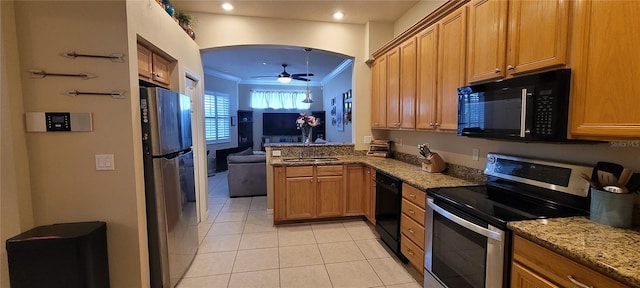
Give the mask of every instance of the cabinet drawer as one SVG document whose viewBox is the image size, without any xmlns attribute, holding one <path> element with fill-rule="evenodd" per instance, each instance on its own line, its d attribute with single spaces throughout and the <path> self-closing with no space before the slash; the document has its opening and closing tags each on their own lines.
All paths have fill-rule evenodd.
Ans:
<svg viewBox="0 0 640 288">
<path fill-rule="evenodd" d="M 343 166 L 341 165 L 328 165 L 326 166 L 317 166 L 317 176 L 336 176 L 343 175 Z"/>
<path fill-rule="evenodd" d="M 424 251 L 417 246 L 410 240 L 406 236 L 401 234 L 401 252 L 418 271 L 422 274 L 424 267 Z"/>
<path fill-rule="evenodd" d="M 425 192 L 415 188 L 414 187 L 403 183 L 402 188 L 402 193 L 404 198 L 405 198 L 419 207 L 423 209 L 425 209 L 426 192 L 425 194 Z"/>
<path fill-rule="evenodd" d="M 407 200 L 403 198 L 402 201 L 402 207 L 401 209 L 403 214 L 414 220 L 422 226 L 424 227 L 425 215 L 425 210 L 415 205 Z"/>
<path fill-rule="evenodd" d="M 289 167 L 286 167 L 286 176 L 287 178 L 292 177 L 312 177 L 313 175 L 313 166 L 293 166 Z"/>
<path fill-rule="evenodd" d="M 514 236 L 513 260 L 532 270 L 562 287 L 578 287 L 568 278 L 570 277 L 590 287 L 598 288 L 603 287 L 613 288 L 614 287 L 629 287 L 604 275 L 541 246 L 537 244 L 518 236 Z"/>
<path fill-rule="evenodd" d="M 419 247 L 424 250 L 425 238 L 425 228 L 404 214 L 402 214 L 401 219 L 401 231 L 406 237 L 410 239 Z"/>
</svg>

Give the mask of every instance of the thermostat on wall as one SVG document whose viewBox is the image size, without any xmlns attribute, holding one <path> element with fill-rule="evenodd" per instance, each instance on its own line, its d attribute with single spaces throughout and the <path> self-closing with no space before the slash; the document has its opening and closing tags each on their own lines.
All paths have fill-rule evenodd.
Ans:
<svg viewBox="0 0 640 288">
<path fill-rule="evenodd" d="M 87 132 L 92 131 L 92 113 L 55 112 L 27 112 L 25 116 L 26 118 L 26 124 L 27 132 L 58 132 L 62 131 L 73 132 Z"/>
</svg>

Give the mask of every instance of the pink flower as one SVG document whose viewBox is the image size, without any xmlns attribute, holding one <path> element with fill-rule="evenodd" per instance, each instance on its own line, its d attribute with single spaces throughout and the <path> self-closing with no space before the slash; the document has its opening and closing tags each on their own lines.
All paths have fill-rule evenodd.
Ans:
<svg viewBox="0 0 640 288">
<path fill-rule="evenodd" d="M 306 115 L 306 113 L 300 113 L 300 115 L 297 119 L 296 121 L 296 125 L 298 129 L 318 126 L 320 124 L 320 120 L 319 120 L 315 117 L 310 115 Z"/>
</svg>

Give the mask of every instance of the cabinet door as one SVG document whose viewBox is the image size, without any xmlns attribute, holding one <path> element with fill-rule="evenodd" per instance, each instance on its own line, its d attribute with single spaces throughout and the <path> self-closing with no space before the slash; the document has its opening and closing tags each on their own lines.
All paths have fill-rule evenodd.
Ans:
<svg viewBox="0 0 640 288">
<path fill-rule="evenodd" d="M 375 175 L 375 169 L 366 166 L 364 175 L 363 192 L 363 213 L 367 219 L 370 223 L 375 224 L 375 216 L 374 212 L 375 206 L 375 188 L 374 190 L 375 179 L 371 177 L 373 172 Z M 373 181 L 373 185 L 371 184 Z"/>
<path fill-rule="evenodd" d="M 557 0 L 548 1 L 509 1 L 509 26 L 507 39 L 509 43 L 507 65 L 508 73 L 515 74 L 555 66 L 560 66 L 566 63 L 568 33 L 569 3 L 575 1 Z M 599 25 L 610 26 L 605 22 L 600 22 Z"/>
<path fill-rule="evenodd" d="M 386 127 L 386 110 L 387 76 L 387 60 L 386 56 L 383 56 L 375 60 L 372 70 L 372 81 L 373 85 L 372 89 L 371 110 L 372 108 L 371 119 L 371 124 L 372 128 L 382 128 Z"/>
<path fill-rule="evenodd" d="M 331 217 L 342 216 L 344 213 L 344 187 L 343 176 L 325 176 L 321 177 L 317 177 L 317 204 L 316 213 L 317 217 Z"/>
<path fill-rule="evenodd" d="M 286 199 L 285 203 L 286 209 L 286 219 L 296 219 L 311 218 L 315 216 L 315 205 L 316 201 L 315 184 L 313 177 L 298 177 L 294 178 L 286 178 Z"/>
<path fill-rule="evenodd" d="M 507 11 L 507 1 L 503 0 L 475 0 L 469 4 L 469 12 L 467 56 L 467 77 L 468 83 L 502 78 L 505 77 L 506 39 Z"/>
<path fill-rule="evenodd" d="M 399 48 L 397 47 L 387 53 L 387 87 L 386 118 L 387 123 L 385 127 L 392 128 L 398 128 L 400 124 L 400 74 L 400 59 Z"/>
<path fill-rule="evenodd" d="M 285 167 L 273 167 L 273 175 L 274 207 L 274 222 L 285 220 L 286 216 L 286 193 L 287 185 L 285 173 Z"/>
<path fill-rule="evenodd" d="M 365 168 L 361 165 L 346 165 L 346 204 L 345 215 L 362 215 L 365 206 L 367 206 L 365 202 L 365 187 L 368 187 L 365 184 L 365 174 L 364 172 Z"/>
<path fill-rule="evenodd" d="M 140 77 L 144 78 L 144 80 L 150 81 L 153 77 L 152 57 L 153 53 L 149 49 L 145 47 L 140 44 L 137 45 L 138 68 L 138 72 Z"/>
<path fill-rule="evenodd" d="M 540 276 L 522 266 L 517 263 L 512 263 L 511 280 L 511 286 L 509 287 L 516 288 L 557 288 L 560 286 L 557 286 Z"/>
<path fill-rule="evenodd" d="M 457 89 L 465 84 L 465 74 L 466 20 L 466 6 L 464 6 L 448 15 L 439 22 L 440 26 L 439 41 L 438 47 L 439 51 L 438 56 L 439 77 L 438 86 L 438 120 L 436 124 L 437 128 L 441 130 L 457 130 L 457 112 L 458 100 Z"/>
<path fill-rule="evenodd" d="M 169 69 L 170 62 L 166 59 L 159 55 L 154 53 L 152 56 L 153 58 L 153 80 L 160 83 L 164 84 L 168 86 L 170 84 L 169 80 L 170 76 Z"/>
<path fill-rule="evenodd" d="M 437 83 L 438 71 L 437 67 L 438 55 L 438 24 L 434 24 L 418 34 L 417 38 L 418 54 L 417 59 L 418 63 L 417 72 L 416 127 L 419 129 L 430 129 L 432 130 L 436 128 L 435 124 L 437 120 Z"/>
<path fill-rule="evenodd" d="M 575 19 L 572 46 L 573 63 L 572 76 L 571 120 L 570 133 L 573 138 L 599 140 L 597 139 L 616 140 L 627 138 L 639 139 L 640 135 L 640 114 L 637 109 L 640 105 L 640 87 L 635 83 L 640 77 L 640 55 L 637 50 L 640 45 L 640 37 L 635 30 L 638 26 L 637 15 L 640 15 L 640 1 L 579 1 L 574 3 Z"/>
<path fill-rule="evenodd" d="M 415 112 L 416 90 L 416 86 L 417 46 L 415 36 L 400 45 L 400 95 L 399 99 L 400 103 L 399 110 L 400 111 L 399 124 L 399 128 L 414 129 L 415 127 Z"/>
</svg>

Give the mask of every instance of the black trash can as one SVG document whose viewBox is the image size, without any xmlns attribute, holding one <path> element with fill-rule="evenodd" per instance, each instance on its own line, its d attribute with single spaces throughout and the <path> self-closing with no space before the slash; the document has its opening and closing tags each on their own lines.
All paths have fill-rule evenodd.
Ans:
<svg viewBox="0 0 640 288">
<path fill-rule="evenodd" d="M 7 240 L 6 245 L 8 259 L 10 282 L 12 288 L 56 287 L 65 288 L 102 288 L 109 287 L 109 276 L 106 231 L 106 222 L 82 222 L 80 223 L 68 223 L 39 226 Z"/>
</svg>

